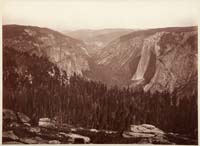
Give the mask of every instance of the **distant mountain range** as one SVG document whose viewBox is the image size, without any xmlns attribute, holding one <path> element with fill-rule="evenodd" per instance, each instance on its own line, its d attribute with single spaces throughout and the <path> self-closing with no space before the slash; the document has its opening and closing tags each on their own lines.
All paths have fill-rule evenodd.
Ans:
<svg viewBox="0 0 200 146">
<path fill-rule="evenodd" d="M 72 31 L 64 31 L 63 33 L 74 38 L 84 41 L 84 42 L 87 46 L 87 48 L 88 52 L 92 55 L 97 55 L 101 50 L 102 49 L 111 42 L 121 36 L 132 32 L 136 30 L 134 29 L 124 29 L 118 28 L 120 29 L 115 28 L 117 29 L 99 29 L 95 30 L 89 29 L 83 29 Z"/>
<path fill-rule="evenodd" d="M 197 27 L 182 27 L 151 29 L 145 30 L 123 29 L 84 30 L 72 31 L 66 31 L 62 33 L 46 28 L 35 27 L 31 26 L 9 25 L 5 25 L 3 28 L 3 48 L 9 47 L 15 49 L 16 51 L 29 53 L 30 55 L 43 56 L 47 57 L 49 61 L 57 65 L 61 69 L 65 70 L 70 75 L 75 72 L 89 79 L 101 81 L 110 86 L 115 85 L 122 87 L 141 88 L 147 91 L 155 92 L 156 91 L 162 92 L 166 90 L 171 92 L 175 89 L 185 85 L 189 82 L 194 81 L 195 86 L 197 82 Z"/>
</svg>

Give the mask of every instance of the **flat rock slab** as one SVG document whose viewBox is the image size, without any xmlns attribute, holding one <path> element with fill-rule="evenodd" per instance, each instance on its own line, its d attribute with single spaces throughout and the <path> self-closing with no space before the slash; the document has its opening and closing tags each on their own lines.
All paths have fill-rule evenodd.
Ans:
<svg viewBox="0 0 200 146">
<path fill-rule="evenodd" d="M 131 125 L 130 127 L 130 131 L 137 133 L 148 133 L 159 134 L 163 134 L 161 135 L 166 134 L 161 130 L 152 125 L 144 124 L 140 125 Z"/>
<path fill-rule="evenodd" d="M 122 136 L 125 138 L 141 138 L 141 140 L 137 143 L 144 144 L 172 144 L 174 143 L 170 142 L 166 136 L 166 134 L 161 130 L 153 125 L 145 124 L 141 124 L 143 125 L 132 125 L 130 126 L 130 130 L 128 131 L 123 132 Z"/>
</svg>

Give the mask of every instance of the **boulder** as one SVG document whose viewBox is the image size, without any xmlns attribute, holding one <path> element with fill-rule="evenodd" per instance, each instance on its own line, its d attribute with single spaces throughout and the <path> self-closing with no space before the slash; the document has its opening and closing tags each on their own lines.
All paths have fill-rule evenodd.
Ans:
<svg viewBox="0 0 200 146">
<path fill-rule="evenodd" d="M 156 127 L 154 125 L 146 124 L 142 124 L 142 126 L 148 129 L 155 129 Z"/>
<path fill-rule="evenodd" d="M 90 143 L 90 141 L 91 141 L 89 137 L 84 136 L 77 134 L 72 133 L 68 133 L 60 132 L 59 134 L 64 136 L 69 139 L 67 140 L 72 143 L 78 143 L 76 144 L 80 143 L 84 143 L 85 144 Z"/>
<path fill-rule="evenodd" d="M 60 144 L 61 142 L 57 140 L 51 140 L 47 143 L 52 144 Z"/>
<path fill-rule="evenodd" d="M 15 135 L 13 131 L 4 131 L 3 134 L 2 138 L 3 136 L 3 140 L 7 141 L 8 140 L 15 140 L 13 141 L 18 140 L 19 140 L 19 137 Z"/>
<path fill-rule="evenodd" d="M 17 116 L 22 123 L 29 123 L 31 120 L 28 116 L 23 113 L 19 112 L 17 112 Z"/>
<path fill-rule="evenodd" d="M 56 128 L 56 125 L 52 122 L 51 121 L 49 118 L 40 118 L 39 121 L 39 123 L 38 123 L 40 127 L 51 128 Z"/>
<path fill-rule="evenodd" d="M 30 127 L 32 125 L 29 123 L 24 123 L 24 125 Z"/>
<path fill-rule="evenodd" d="M 3 121 L 17 121 L 17 117 L 14 111 L 7 109 L 3 109 Z"/>
<path fill-rule="evenodd" d="M 166 132 L 164 132 L 158 128 L 153 125 L 145 124 L 141 124 L 143 125 L 131 125 L 129 131 L 127 131 L 123 132 L 122 136 L 125 138 L 140 138 L 139 144 L 174 144 L 170 142 L 167 137 L 165 133 Z"/>
<path fill-rule="evenodd" d="M 76 128 L 72 128 L 70 129 L 72 132 L 76 132 L 78 130 Z"/>
<path fill-rule="evenodd" d="M 95 129 L 90 129 L 91 132 L 99 132 L 99 130 Z"/>
<path fill-rule="evenodd" d="M 39 127 L 30 127 L 29 132 L 34 133 L 39 133 L 41 131 Z"/>
<path fill-rule="evenodd" d="M 52 121 L 48 118 L 40 118 L 39 121 L 42 122 L 50 122 Z"/>
<path fill-rule="evenodd" d="M 19 118 L 20 122 L 25 123 L 29 123 L 30 122 L 30 118 L 24 114 L 19 112 L 17 112 L 17 117 Z"/>
<path fill-rule="evenodd" d="M 160 135 L 166 134 L 161 130 L 152 125 L 147 124 L 143 124 L 141 125 L 131 125 L 130 127 L 130 131 L 137 133 L 147 133 L 158 134 L 162 134 Z"/>
</svg>

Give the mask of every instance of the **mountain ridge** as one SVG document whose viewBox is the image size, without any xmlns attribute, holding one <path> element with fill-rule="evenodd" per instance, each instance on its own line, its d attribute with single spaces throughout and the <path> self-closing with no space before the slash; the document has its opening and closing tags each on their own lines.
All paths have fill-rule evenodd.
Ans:
<svg viewBox="0 0 200 146">
<path fill-rule="evenodd" d="M 171 92 L 177 87 L 187 83 L 187 78 L 196 78 L 197 66 L 197 26 L 185 27 L 173 27 L 153 29 L 143 30 L 136 30 L 132 32 L 118 37 L 110 42 L 97 53 L 97 55 L 93 56 L 88 51 L 87 45 L 85 45 L 83 40 L 74 39 L 56 31 L 50 29 L 31 26 L 9 25 L 5 25 L 3 28 L 3 46 L 13 48 L 21 52 L 27 52 L 30 54 L 34 54 L 38 56 L 46 56 L 49 60 L 60 68 L 66 71 L 68 75 L 72 75 L 75 72 L 89 79 L 101 81 L 111 86 L 116 85 L 123 87 L 129 87 L 133 88 L 142 87 L 144 91 L 149 91 L 153 92 L 157 91 L 161 92 L 167 90 Z M 172 65 L 176 62 L 176 66 Z M 114 28 L 112 31 L 116 31 Z"/>
<path fill-rule="evenodd" d="M 38 56 L 47 56 L 49 60 L 50 61 L 58 65 L 58 67 L 66 71 L 69 75 L 74 73 L 75 72 L 82 75 L 82 71 L 85 70 L 89 70 L 88 62 L 89 58 L 88 54 L 84 48 L 85 48 L 85 46 L 83 42 L 70 37 L 64 35 L 56 31 L 46 28 L 42 28 L 34 26 L 12 25 L 4 25 L 3 28 L 3 47 L 12 47 L 17 50 L 20 51 L 25 52 L 29 52 L 30 54 L 34 54 Z"/>
<path fill-rule="evenodd" d="M 63 31 L 63 33 L 72 37 L 83 40 L 87 46 L 87 49 L 88 51 L 91 55 L 96 57 L 106 45 L 115 39 L 121 36 L 129 33 L 135 31 L 135 29 L 131 29 L 115 28 L 107 28 L 103 29 L 83 29 L 71 31 Z"/>
</svg>

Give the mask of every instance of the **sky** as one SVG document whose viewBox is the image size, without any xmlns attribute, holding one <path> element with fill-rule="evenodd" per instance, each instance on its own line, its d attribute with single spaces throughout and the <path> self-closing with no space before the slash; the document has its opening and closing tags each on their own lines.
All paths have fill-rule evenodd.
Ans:
<svg viewBox="0 0 200 146">
<path fill-rule="evenodd" d="M 197 19 L 199 15 L 200 3 L 198 0 L 3 0 L 3 24 L 12 24 L 29 25 L 42 27 L 46 27 L 58 30 L 92 29 L 115 28 L 133 28 L 137 29 L 152 28 L 165 27 L 182 26 L 186 26 L 197 25 L 198 20 Z"/>
</svg>

